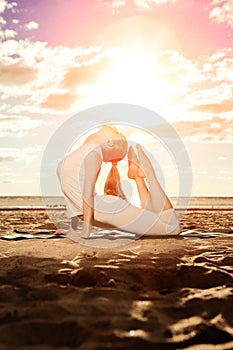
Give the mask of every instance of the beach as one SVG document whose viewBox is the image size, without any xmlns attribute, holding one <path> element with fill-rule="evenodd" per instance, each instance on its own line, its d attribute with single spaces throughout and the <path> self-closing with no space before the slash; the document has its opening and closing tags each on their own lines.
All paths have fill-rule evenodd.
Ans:
<svg viewBox="0 0 233 350">
<path fill-rule="evenodd" d="M 217 232 L 216 236 L 169 237 L 165 238 L 143 237 L 128 244 L 117 247 L 103 248 L 95 248 L 72 242 L 67 238 L 8 240 L 0 240 L 0 349 L 34 349 L 38 350 L 67 349 L 162 349 L 186 349 L 190 350 L 233 349 L 233 320 L 232 316 L 233 286 L 233 210 L 227 209 L 211 210 L 195 209 L 187 211 L 181 222 L 182 231 L 195 230 L 199 232 Z M 41 232 L 56 229 L 45 210 L 9 210 L 1 210 L 0 230 L 2 236 L 13 231 Z"/>
</svg>

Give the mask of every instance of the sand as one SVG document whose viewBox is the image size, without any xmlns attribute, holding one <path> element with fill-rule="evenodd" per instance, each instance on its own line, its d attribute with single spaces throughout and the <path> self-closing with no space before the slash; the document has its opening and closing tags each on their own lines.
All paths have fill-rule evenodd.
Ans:
<svg viewBox="0 0 233 350">
<path fill-rule="evenodd" d="M 227 235 L 211 238 L 142 238 L 121 247 L 104 249 L 92 248 L 73 242 L 66 238 L 60 239 L 34 239 L 18 241 L 0 241 L 0 349 L 34 349 L 39 350 L 62 349 L 151 349 L 155 350 L 172 349 L 206 350 L 211 349 L 233 349 L 233 319 L 232 314 L 233 292 L 233 242 L 232 238 L 233 220 L 233 210 L 195 210 L 187 213 L 182 222 L 183 230 L 190 229 L 209 231 L 219 231 Z M 1 211 L 1 236 L 12 229 L 29 230 L 53 229 L 53 225 L 44 211 L 29 210 L 21 211 Z"/>
</svg>

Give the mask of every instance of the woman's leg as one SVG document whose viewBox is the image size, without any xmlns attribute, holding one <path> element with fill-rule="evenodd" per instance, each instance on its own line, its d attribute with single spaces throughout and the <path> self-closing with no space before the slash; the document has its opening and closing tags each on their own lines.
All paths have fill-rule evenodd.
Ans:
<svg viewBox="0 0 233 350">
<path fill-rule="evenodd" d="M 140 199 L 141 205 L 141 207 L 152 211 L 154 210 L 152 203 L 150 193 L 148 190 L 145 180 L 145 174 L 139 166 L 139 162 L 135 152 L 134 151 L 131 145 L 128 152 L 128 176 L 129 178 L 134 180 L 136 184 Z"/>
<path fill-rule="evenodd" d="M 179 222 L 175 213 L 174 209 L 165 210 L 158 213 L 153 212 L 146 209 L 136 207 L 119 197 L 108 195 L 97 196 L 95 200 L 95 219 L 100 222 L 116 227 L 127 232 L 130 232 L 141 235 L 150 235 L 179 234 L 180 230 L 179 226 Z"/>
<path fill-rule="evenodd" d="M 141 216 L 142 220 L 139 222 L 135 221 L 139 230 L 145 229 L 145 222 L 148 222 L 150 228 L 147 232 L 147 235 L 158 231 L 163 232 L 171 229 L 173 233 L 178 234 L 180 230 L 179 222 L 171 203 L 160 185 L 155 173 L 152 165 L 149 159 L 146 155 L 141 146 L 137 145 L 137 148 L 139 156 L 139 161 L 132 147 L 130 147 L 128 155 L 129 164 L 128 177 L 135 180 L 140 198 L 142 207 L 146 209 Z M 130 214 L 132 211 L 134 216 L 136 209 L 131 209 L 127 214 L 130 218 Z M 148 211 L 156 213 L 158 216 L 152 216 Z M 130 230 L 135 225 L 130 222 Z M 145 177 L 147 181 L 147 185 L 145 181 Z"/>
<path fill-rule="evenodd" d="M 153 211 L 157 213 L 166 210 L 173 208 L 171 203 L 169 199 L 166 195 L 161 186 L 157 178 L 152 165 L 149 159 L 145 153 L 140 145 L 137 145 L 139 160 L 138 159 L 132 148 L 129 151 L 129 169 L 128 176 L 134 179 L 136 183 L 141 201 L 142 207 Z M 145 177 L 147 181 L 148 189 L 145 183 Z M 132 161 L 133 161 L 135 165 L 132 165 Z"/>
</svg>

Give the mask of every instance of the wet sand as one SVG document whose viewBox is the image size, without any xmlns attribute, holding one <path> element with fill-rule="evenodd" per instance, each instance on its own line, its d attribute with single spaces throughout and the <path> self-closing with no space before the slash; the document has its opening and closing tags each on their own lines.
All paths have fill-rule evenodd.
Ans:
<svg viewBox="0 0 233 350">
<path fill-rule="evenodd" d="M 233 292 L 233 210 L 194 210 L 187 213 L 182 221 L 182 230 L 193 229 L 205 231 L 217 231 L 229 235 L 212 238 L 142 238 L 122 247 L 104 249 L 92 248 L 75 243 L 66 238 L 60 239 L 35 239 L 16 241 L 0 241 L 0 349 L 34 349 L 39 350 L 62 349 L 154 349 L 187 349 L 191 350 L 226 349 L 233 349 L 233 319 L 232 314 Z M 13 229 L 32 231 L 50 229 L 54 228 L 45 211 L 36 210 L 12 211 L 1 211 L 0 229 L 2 235 Z"/>
</svg>

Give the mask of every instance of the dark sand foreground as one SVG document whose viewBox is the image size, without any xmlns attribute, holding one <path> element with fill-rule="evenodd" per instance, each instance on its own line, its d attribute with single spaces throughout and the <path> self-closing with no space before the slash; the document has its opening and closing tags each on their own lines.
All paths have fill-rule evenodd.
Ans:
<svg viewBox="0 0 233 350">
<path fill-rule="evenodd" d="M 227 210 L 208 211 L 204 210 L 187 212 L 182 222 L 183 229 L 193 228 L 205 231 L 219 231 L 228 235 L 211 238 L 192 238 L 140 239 L 122 247 L 107 249 L 89 248 L 66 239 L 35 239 L 16 241 L 0 241 L 0 349 L 34 350 L 69 349 L 150 349 L 154 350 L 173 349 L 205 350 L 212 349 L 233 349 L 233 318 L 232 314 L 233 292 L 233 211 Z M 45 212 L 37 210 L 13 211 L 1 211 L 1 236 L 12 229 L 25 230 L 40 230 L 53 228 Z"/>
</svg>

